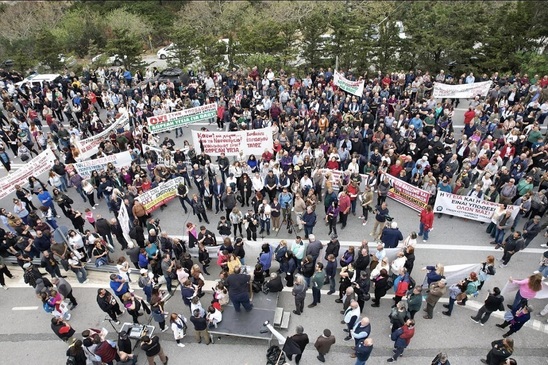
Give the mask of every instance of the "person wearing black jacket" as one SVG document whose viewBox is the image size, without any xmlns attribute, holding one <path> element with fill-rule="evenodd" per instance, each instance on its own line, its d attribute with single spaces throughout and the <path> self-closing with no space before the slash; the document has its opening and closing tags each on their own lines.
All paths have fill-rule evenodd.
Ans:
<svg viewBox="0 0 548 365">
<path fill-rule="evenodd" d="M 326 261 L 331 253 L 336 258 L 338 257 L 340 249 L 340 243 L 336 234 L 333 234 L 330 241 L 329 242 L 326 247 L 325 256 Z"/>
<path fill-rule="evenodd" d="M 103 288 L 98 289 L 98 294 L 96 299 L 99 306 L 103 311 L 107 313 L 116 324 L 120 324 L 120 320 L 116 317 L 124 313 L 120 309 L 119 305 L 114 296 L 110 292 Z"/>
<path fill-rule="evenodd" d="M 303 353 L 305 349 L 309 342 L 309 338 L 307 334 L 305 332 L 304 334 L 304 329 L 302 326 L 298 325 L 296 328 L 296 334 L 290 337 L 290 339 L 294 341 L 298 346 L 300 348 L 301 352 L 295 356 L 295 363 L 298 365 L 300 362 Z M 289 360 L 292 360 L 292 356 L 290 355 L 288 356 Z"/>
<path fill-rule="evenodd" d="M 266 284 L 266 285 L 269 290 L 269 292 L 281 292 L 283 289 L 283 284 L 281 276 L 276 273 L 271 273 L 270 275 L 270 279 Z"/>
<path fill-rule="evenodd" d="M 60 317 L 54 317 L 51 321 L 51 328 L 54 333 L 62 340 L 65 342 L 69 341 L 70 337 L 71 339 L 75 332 L 75 331 L 69 324 Z"/>
<path fill-rule="evenodd" d="M 97 218 L 95 224 L 96 232 L 106 241 L 112 246 L 114 247 L 114 245 L 112 235 L 111 227 L 108 221 L 100 215 L 97 215 Z"/>
<path fill-rule="evenodd" d="M 32 210 L 37 210 L 37 208 L 33 205 L 32 200 L 28 197 L 32 197 L 31 193 L 28 189 L 23 188 L 19 185 L 15 185 L 16 191 L 16 195 L 19 200 L 25 203 L 27 207 Z"/>
<path fill-rule="evenodd" d="M 516 231 L 512 233 L 514 234 L 508 236 L 505 240 L 503 244 L 504 252 L 502 257 L 500 266 L 501 268 L 506 267 L 510 260 L 512 256 L 523 248 L 524 241 L 521 236 L 521 232 Z"/>
<path fill-rule="evenodd" d="M 370 258 L 368 250 L 365 246 L 358 252 L 358 256 L 355 261 L 353 266 L 356 272 L 356 277 L 360 277 L 361 272 L 367 270 L 370 264 Z"/>
<path fill-rule="evenodd" d="M 60 270 L 59 266 L 59 262 L 55 259 L 53 255 L 50 251 L 47 250 L 42 252 L 41 267 L 45 268 L 45 269 L 52 277 L 59 277 L 66 278 L 66 276 L 62 276 Z"/>
<path fill-rule="evenodd" d="M 144 335 L 141 339 L 141 348 L 145 353 L 147 357 L 149 364 L 154 363 L 154 359 L 157 355 L 164 365 L 167 365 L 169 358 L 165 354 L 159 342 L 159 337 L 154 335 L 151 339 L 148 335 Z"/>
<path fill-rule="evenodd" d="M 385 295 L 386 295 L 387 290 L 390 288 L 388 284 L 388 274 L 386 270 L 381 268 L 379 276 L 376 278 L 374 282 L 375 286 L 374 293 L 375 295 L 373 300 L 372 307 L 379 307 L 380 305 L 379 303 L 381 298 Z"/>
<path fill-rule="evenodd" d="M 490 292 L 483 305 L 478 311 L 476 315 L 470 317 L 474 322 L 479 323 L 483 326 L 488 320 L 492 312 L 504 309 L 503 303 L 504 301 L 504 297 L 500 295 L 501 291 L 498 287 L 494 287 L 492 292 Z"/>
</svg>

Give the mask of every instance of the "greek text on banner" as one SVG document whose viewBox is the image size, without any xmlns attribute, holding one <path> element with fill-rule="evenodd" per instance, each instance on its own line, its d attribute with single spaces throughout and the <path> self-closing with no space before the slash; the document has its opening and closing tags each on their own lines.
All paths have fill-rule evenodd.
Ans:
<svg viewBox="0 0 548 365">
<path fill-rule="evenodd" d="M 237 156 L 242 152 L 246 155 L 254 154 L 255 155 L 261 155 L 267 149 L 271 150 L 273 145 L 272 128 L 268 127 L 267 128 L 233 132 L 210 132 L 192 131 L 193 139 L 193 144 L 196 151 L 202 151 L 211 156 L 218 156 L 224 152 L 226 156 Z"/>
<path fill-rule="evenodd" d="M 123 127 L 129 122 L 129 117 L 127 111 L 124 110 L 121 116 L 117 120 L 101 133 L 95 135 L 83 140 L 78 141 L 74 142 L 78 150 L 78 156 L 74 156 L 77 161 L 82 161 L 87 159 L 94 155 L 98 152 L 99 145 L 106 140 L 108 140 L 109 135 L 118 128 Z M 122 113 L 122 108 L 120 110 Z"/>
<path fill-rule="evenodd" d="M 433 94 L 434 98 L 473 98 L 476 96 L 486 96 L 488 93 L 492 84 L 492 81 L 484 81 L 486 82 L 481 82 L 469 84 L 461 84 L 455 85 L 445 84 L 437 82 L 434 83 L 434 87 Z"/>
<path fill-rule="evenodd" d="M 484 199 L 468 196 L 464 196 L 438 191 L 436 198 L 434 211 L 437 213 L 441 213 L 460 217 L 482 222 L 490 222 L 493 214 L 499 204 L 483 200 Z M 512 211 L 512 217 L 515 218 L 519 211 L 519 207 L 510 205 L 508 205 L 506 209 Z"/>
<path fill-rule="evenodd" d="M 412 185 L 394 177 L 388 174 L 383 174 L 382 179 L 388 177 L 390 184 L 390 188 L 388 193 L 388 197 L 397 201 L 419 212 L 423 210 L 428 203 L 431 194 L 424 190 L 418 188 Z"/>
<path fill-rule="evenodd" d="M 130 166 L 132 161 L 130 151 L 126 151 L 117 154 L 111 155 L 97 159 L 81 162 L 74 164 L 74 168 L 78 171 L 78 173 L 82 178 L 86 179 L 90 177 L 94 170 L 100 171 L 104 170 L 107 165 L 111 163 L 118 169 Z"/>
<path fill-rule="evenodd" d="M 22 167 L 17 170 L 13 173 L 1 179 L 0 180 L 0 199 L 4 198 L 16 190 L 14 185 L 27 185 L 29 176 L 38 176 L 45 172 L 49 171 L 54 166 L 54 162 L 56 158 L 53 152 L 48 148 L 37 156 L 28 162 Z"/>
<path fill-rule="evenodd" d="M 176 178 L 160 184 L 158 187 L 147 191 L 138 196 L 136 199 L 140 201 L 144 206 L 146 210 L 147 214 L 155 210 L 164 204 L 176 197 L 177 192 L 177 188 L 180 183 L 184 183 L 184 178 L 180 177 Z"/>
<path fill-rule="evenodd" d="M 343 75 L 336 71 L 334 73 L 334 84 L 343 90 L 347 92 L 360 97 L 363 95 L 364 85 L 364 80 L 358 81 L 353 81 L 346 79 Z"/>
<path fill-rule="evenodd" d="M 194 123 L 214 118 L 216 118 L 217 108 L 217 102 L 196 107 L 174 112 L 147 118 L 147 120 L 150 132 L 154 134 L 171 130 L 185 126 Z"/>
</svg>

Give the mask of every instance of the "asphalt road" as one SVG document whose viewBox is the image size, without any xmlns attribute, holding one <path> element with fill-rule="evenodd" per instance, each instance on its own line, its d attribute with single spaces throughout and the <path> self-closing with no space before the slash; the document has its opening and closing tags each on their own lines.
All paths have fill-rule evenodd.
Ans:
<svg viewBox="0 0 548 365">
<path fill-rule="evenodd" d="M 433 321 L 427 321 L 417 314 L 416 334 L 403 358 L 397 361 L 412 365 L 428 364 L 439 351 L 446 351 L 452 364 L 474 364 L 489 351 L 491 341 L 501 338 L 503 332 L 493 325 L 502 322 L 502 313 L 494 314 L 484 328 L 472 322 L 469 317 L 474 314 L 489 289 L 495 286 L 503 287 L 508 277 L 523 278 L 536 269 L 542 250 L 539 246 L 545 240 L 538 236 L 525 251 L 516 255 L 505 269 L 497 269 L 497 275 L 486 284 L 478 299 L 469 301 L 466 307 L 457 307 L 450 318 L 441 315 L 442 307 L 437 305 Z M 12 281 L 8 280 L 9 291 L 0 290 L 0 311 L 4 317 L 3 325 L 0 329 L 0 349 L 4 364 L 29 364 L 54 365 L 64 364 L 66 345 L 54 336 L 49 326 L 50 316 L 43 311 L 32 290 L 23 283 L 21 272 L 13 271 L 19 276 Z M 491 253 L 500 259 L 502 252 L 493 250 L 484 231 L 486 226 L 475 222 L 445 217 L 438 219 L 437 214 L 429 243 L 417 245 L 414 276 L 418 282 L 422 281 L 421 267 L 439 262 L 446 265 L 478 263 Z M 210 361 L 217 364 L 224 356 L 223 363 L 257 365 L 265 363 L 265 356 L 268 346 L 267 342 L 225 337 L 208 347 L 195 343 L 192 329 L 183 341 L 187 346 L 183 348 L 176 347 L 171 331 L 159 334 L 171 365 Z M 351 343 L 342 341 L 345 335 L 339 311 L 343 308 L 333 300 L 337 297 L 323 295 L 320 305 L 312 309 L 306 308 L 302 316 L 292 316 L 289 330 L 281 333 L 292 335 L 297 325 L 303 325 L 312 342 L 320 335 L 324 328 L 330 328 L 337 338 L 337 343 L 327 358 L 327 364 L 354 364 L 349 357 Z M 73 312 L 71 323 L 78 332 L 90 327 L 106 327 L 110 332 L 109 338 L 114 339 L 114 332 L 95 302 L 96 288 L 108 285 L 108 274 L 94 273 L 90 275 L 91 283 L 84 286 L 78 284 L 73 275 L 69 273 L 69 279 L 74 285 L 74 293 L 80 304 Z M 514 335 L 516 351 L 514 356 L 520 364 L 537 365 L 546 364 L 548 352 L 546 342 L 548 330 L 545 320 L 534 316 L 529 325 Z M 382 364 L 391 355 L 393 343 L 389 340 L 390 328 L 388 318 L 392 297 L 389 293 L 378 308 L 373 308 L 367 302 L 363 314 L 371 318 L 374 349 L 368 364 Z M 162 229 L 173 235 L 182 235 L 186 221 L 197 222 L 191 214 L 185 215 L 178 202 L 174 199 L 165 210 L 155 212 L 154 216 L 161 219 Z M 418 218 L 414 211 L 394 201 L 388 200 L 390 213 L 396 220 L 404 235 L 418 228 Z M 371 222 L 364 228 L 356 217 L 350 216 L 347 228 L 339 231 L 339 238 L 345 246 L 370 238 Z M 178 292 L 165 306 L 169 312 L 180 312 L 189 317 Z M 261 241 L 246 244 L 247 263 L 253 263 L 258 254 Z M 302 364 L 318 364 L 313 346 L 309 345 L 303 356 Z M 293 299 L 290 293 L 284 292 L 280 297 L 279 305 L 288 310 L 294 309 Z M 327 228 L 318 220 L 314 234 L 321 240 L 327 240 Z M 265 237 L 264 241 L 276 245 L 281 238 L 292 239 L 283 228 L 276 237 Z M 80 197 L 72 189 L 68 192 L 79 209 L 85 208 Z M 210 224 L 208 228 L 214 231 L 219 217 L 209 212 Z M 95 213 L 110 216 L 103 201 Z M 537 313 L 548 301 L 532 300 Z M 184 138 L 191 138 L 186 128 L 184 137 L 177 139 L 171 134 L 178 146 L 182 146 Z M 2 201 L 0 205 L 11 210 L 11 196 Z M 201 300 L 204 306 L 210 302 L 209 293 Z M 462 122 L 462 111 L 457 114 L 456 125 Z M 70 226 L 68 219 L 59 218 L 59 223 Z M 122 321 L 130 321 L 131 317 L 125 313 Z M 306 304 L 311 303 L 311 293 L 308 293 Z M 141 356 L 138 364 L 145 364 L 146 360 Z M 200 124 L 191 129 L 201 128 Z M 0 176 L 6 175 L 2 169 Z M 114 257 L 121 253 L 118 249 Z M 135 285 L 138 294 L 141 290 Z M 213 280 L 215 275 L 207 278 Z"/>
</svg>

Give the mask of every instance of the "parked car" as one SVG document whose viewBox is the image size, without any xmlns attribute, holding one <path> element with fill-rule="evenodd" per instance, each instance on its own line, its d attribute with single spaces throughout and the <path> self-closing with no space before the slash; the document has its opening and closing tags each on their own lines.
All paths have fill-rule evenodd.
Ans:
<svg viewBox="0 0 548 365">
<path fill-rule="evenodd" d="M 123 65 L 124 61 L 124 60 L 128 57 L 124 55 L 123 57 L 117 54 L 108 57 L 104 54 L 102 53 L 93 57 L 91 60 L 92 63 L 97 63 L 106 58 L 105 63 L 106 65 L 110 65 L 119 66 Z"/>
<path fill-rule="evenodd" d="M 45 83 L 52 84 L 60 86 L 63 78 L 60 74 L 41 74 L 35 73 L 28 76 L 21 81 L 16 83 L 14 86 L 19 87 L 24 84 L 31 86 L 35 84 L 39 84 L 42 89 Z"/>
<path fill-rule="evenodd" d="M 167 46 L 162 48 L 157 51 L 157 56 L 158 58 L 163 60 L 164 59 L 176 57 L 176 48 L 177 46 L 173 43 L 172 43 Z"/>
</svg>

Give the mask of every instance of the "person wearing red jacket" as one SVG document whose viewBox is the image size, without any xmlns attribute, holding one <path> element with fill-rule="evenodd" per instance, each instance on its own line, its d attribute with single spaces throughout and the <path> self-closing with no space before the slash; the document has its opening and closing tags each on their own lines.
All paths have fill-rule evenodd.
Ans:
<svg viewBox="0 0 548 365">
<path fill-rule="evenodd" d="M 434 216 L 433 209 L 431 205 L 427 205 L 422 211 L 419 215 L 420 216 L 419 231 L 418 236 L 423 236 L 423 242 L 427 242 L 429 237 L 429 233 L 433 227 Z"/>
<path fill-rule="evenodd" d="M 402 355 L 404 350 L 409 344 L 415 332 L 415 321 L 412 319 L 408 319 L 405 324 L 401 327 L 392 332 L 391 337 L 392 340 L 395 341 L 394 346 L 394 355 L 386 360 L 388 362 L 393 362 L 397 361 L 397 358 Z"/>
<path fill-rule="evenodd" d="M 464 114 L 464 124 L 467 125 L 475 118 L 476 114 L 472 107 L 469 107 L 467 111 Z"/>
</svg>

